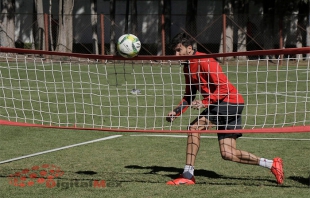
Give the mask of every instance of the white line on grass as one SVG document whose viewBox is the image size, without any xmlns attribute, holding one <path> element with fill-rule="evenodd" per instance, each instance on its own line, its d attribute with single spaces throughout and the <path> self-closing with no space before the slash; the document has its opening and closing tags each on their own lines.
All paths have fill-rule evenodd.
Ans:
<svg viewBox="0 0 310 198">
<path fill-rule="evenodd" d="M 300 141 L 310 141 L 310 139 L 304 139 L 288 138 L 264 138 L 248 137 L 239 137 L 242 139 L 252 139 L 269 140 L 283 140 Z M 181 138 L 185 138 L 188 136 L 186 135 L 145 135 L 141 134 L 143 135 L 129 135 L 132 136 L 151 137 L 172 137 Z M 201 136 L 201 138 L 210 138 L 210 139 L 214 138 L 214 139 L 218 137 L 216 136 Z"/>
<path fill-rule="evenodd" d="M 19 157 L 10 159 L 9 160 L 1 161 L 0 164 L 6 163 L 18 160 L 35 156 L 48 153 L 57 151 L 74 147 L 83 145 L 97 142 L 102 141 L 119 137 L 123 136 L 121 135 L 113 135 L 115 136 L 110 136 L 103 138 L 93 140 L 76 144 L 66 146 L 49 150 L 32 154 Z"/>
<path fill-rule="evenodd" d="M 294 97 L 307 99 L 310 97 L 304 96 L 300 96 L 285 94 L 277 92 L 256 92 L 256 94 L 266 94 L 277 95 L 287 97 L 291 97 L 296 98 Z"/>
</svg>

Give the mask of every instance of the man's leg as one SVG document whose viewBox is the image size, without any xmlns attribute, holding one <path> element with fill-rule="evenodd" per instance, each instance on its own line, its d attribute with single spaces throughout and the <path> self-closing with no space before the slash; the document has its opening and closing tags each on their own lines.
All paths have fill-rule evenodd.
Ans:
<svg viewBox="0 0 310 198">
<path fill-rule="evenodd" d="M 194 166 L 197 155 L 199 150 L 200 144 L 200 133 L 195 132 L 201 130 L 209 129 L 213 126 L 212 125 L 205 117 L 201 117 L 196 119 L 191 123 L 191 124 L 188 129 L 192 133 L 188 133 L 186 152 L 186 164 L 183 171 L 182 175 L 178 178 L 167 182 L 168 185 L 177 185 L 184 184 L 188 185 L 195 184 L 194 173 Z"/>
<path fill-rule="evenodd" d="M 205 117 L 201 117 L 194 120 L 189 127 L 188 130 L 192 132 L 193 133 L 188 133 L 187 143 L 186 154 L 186 165 L 194 166 L 196 157 L 198 153 L 200 145 L 200 133 L 195 133 L 195 131 L 208 130 L 212 128 L 213 124 Z"/>
<path fill-rule="evenodd" d="M 223 159 L 232 161 L 245 164 L 250 164 L 257 165 L 259 164 L 259 160 L 260 158 L 249 152 L 236 149 L 236 138 L 225 138 L 219 140 L 220 152 Z"/>
<path fill-rule="evenodd" d="M 186 154 L 186 162 L 182 176 L 183 177 L 187 179 L 192 179 L 194 175 L 194 166 L 196 158 L 197 155 L 199 150 L 200 144 L 200 133 L 188 133 L 187 141 Z"/>
<path fill-rule="evenodd" d="M 258 165 L 270 169 L 276 178 L 278 184 L 282 184 L 284 180 L 283 164 L 282 159 L 278 157 L 273 159 L 274 160 L 269 160 L 264 158 L 260 158 L 251 153 L 237 149 L 236 148 L 236 138 L 222 138 L 224 139 L 219 139 L 220 152 L 223 159 L 245 164 Z"/>
<path fill-rule="evenodd" d="M 200 134 L 198 133 L 189 133 L 187 139 L 186 156 L 186 165 L 194 166 L 195 160 L 199 150 L 200 144 Z"/>
</svg>

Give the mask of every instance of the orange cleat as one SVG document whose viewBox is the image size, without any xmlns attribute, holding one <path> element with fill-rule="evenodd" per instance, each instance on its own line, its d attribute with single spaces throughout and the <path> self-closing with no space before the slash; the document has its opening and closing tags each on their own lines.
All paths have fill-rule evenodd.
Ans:
<svg viewBox="0 0 310 198">
<path fill-rule="evenodd" d="M 271 169 L 271 171 L 275 176 L 278 184 L 282 184 L 284 181 L 283 163 L 282 159 L 278 157 L 273 159 L 273 163 Z"/>
<path fill-rule="evenodd" d="M 169 181 L 165 184 L 170 185 L 193 185 L 195 184 L 195 180 L 194 176 L 190 179 L 184 178 L 181 174 L 180 177 L 176 179 Z"/>
</svg>

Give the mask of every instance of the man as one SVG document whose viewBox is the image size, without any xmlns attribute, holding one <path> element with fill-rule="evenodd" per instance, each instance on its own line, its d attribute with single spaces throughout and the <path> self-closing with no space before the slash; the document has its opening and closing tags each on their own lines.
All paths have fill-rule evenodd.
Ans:
<svg viewBox="0 0 310 198">
<path fill-rule="evenodd" d="M 186 88 L 184 97 L 178 106 L 172 111 L 168 113 L 167 121 L 172 123 L 175 118 L 183 113 L 190 106 L 194 109 L 199 109 L 204 108 L 200 115 L 192 122 L 188 128 L 189 131 L 187 140 L 186 157 L 186 162 L 183 173 L 176 179 L 167 182 L 168 185 L 177 185 L 184 184 L 188 185 L 195 184 L 194 171 L 195 160 L 200 146 L 200 135 L 197 131 L 212 129 L 211 127 L 216 126 L 218 130 L 228 130 L 241 129 L 241 116 L 244 105 L 244 100 L 241 94 L 239 93 L 234 85 L 230 83 L 227 77 L 223 72 L 221 67 L 215 59 L 211 58 L 204 58 L 202 59 L 191 59 L 184 64 L 184 71 Z M 218 139 L 221 156 L 225 160 L 246 164 L 257 165 L 264 167 L 269 168 L 276 178 L 278 184 L 282 184 L 284 179 L 282 159 L 277 157 L 272 160 L 258 157 L 246 151 L 240 150 L 236 148 L 236 139 L 243 135 L 240 133 L 218 133 Z M 204 54 L 193 49 L 194 40 L 184 33 L 180 33 L 173 38 L 171 47 L 175 52 L 176 56 L 183 56 L 202 55 Z M 201 100 L 194 100 L 198 90 L 204 98 Z"/>
</svg>

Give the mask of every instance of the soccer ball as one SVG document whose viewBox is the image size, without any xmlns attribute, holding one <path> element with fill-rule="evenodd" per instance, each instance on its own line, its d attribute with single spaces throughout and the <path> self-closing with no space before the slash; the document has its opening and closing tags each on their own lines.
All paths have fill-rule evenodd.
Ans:
<svg viewBox="0 0 310 198">
<path fill-rule="evenodd" d="M 139 52 L 141 48 L 141 43 L 138 38 L 135 35 L 131 34 L 123 34 L 118 40 L 117 45 L 117 49 L 120 55 L 126 58 L 132 58 L 138 55 Z"/>
</svg>

